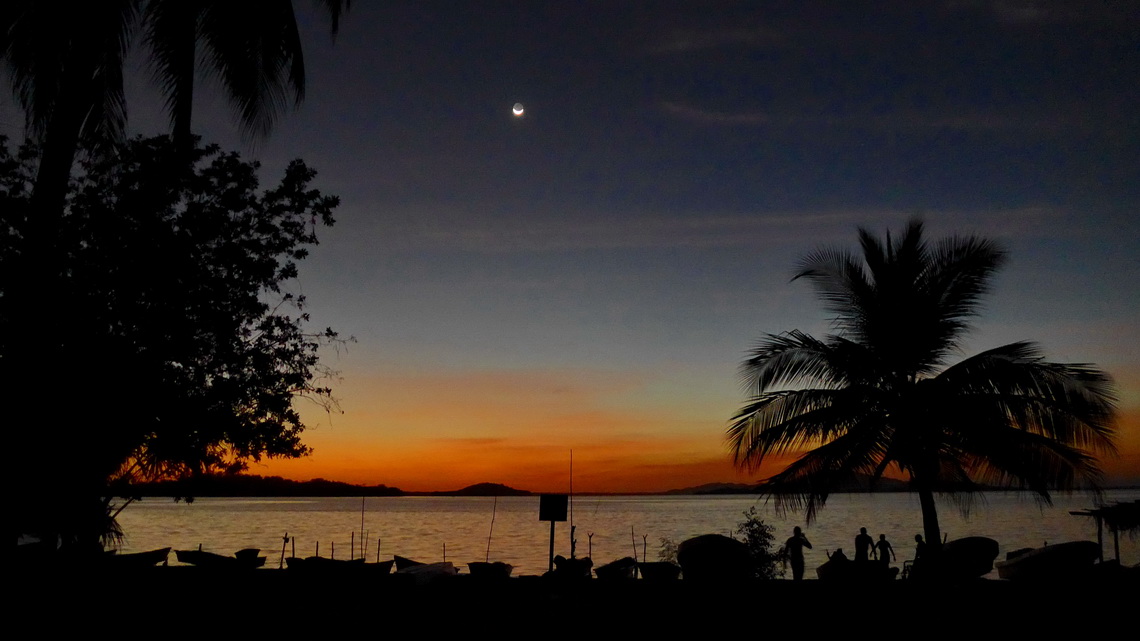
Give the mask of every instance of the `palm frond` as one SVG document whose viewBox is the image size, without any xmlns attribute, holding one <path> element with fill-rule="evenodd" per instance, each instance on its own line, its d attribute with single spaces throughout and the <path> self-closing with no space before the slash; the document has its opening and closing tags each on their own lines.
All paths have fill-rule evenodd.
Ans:
<svg viewBox="0 0 1140 641">
<path fill-rule="evenodd" d="M 800 384 L 823 385 L 831 387 L 841 386 L 847 381 L 844 373 L 836 368 L 835 351 L 825 343 L 797 330 L 780 335 L 768 335 L 752 349 L 740 369 L 740 377 L 743 387 L 752 394 L 758 394 L 778 386 Z"/>
<path fill-rule="evenodd" d="M 872 476 L 886 454 L 883 445 L 873 432 L 859 432 L 851 431 L 806 453 L 782 471 L 763 482 L 758 488 L 761 494 L 773 497 L 777 511 L 804 511 L 808 522 L 813 521 L 818 508 L 824 505 L 831 491 L 864 475 Z"/>
<path fill-rule="evenodd" d="M 813 389 L 807 390 L 772 392 L 757 397 L 743 407 L 733 419 L 726 436 L 736 463 L 756 470 L 767 455 L 794 451 L 825 442 L 845 432 L 855 413 L 847 405 L 853 401 L 859 402 L 854 393 L 844 390 Z"/>
<path fill-rule="evenodd" d="M 966 433 L 972 431 L 967 417 L 991 417 L 1013 427 L 1083 449 L 1110 454 L 1115 452 L 1114 432 L 1115 402 L 1111 378 L 1103 372 L 1085 364 L 1058 364 L 1044 361 L 1037 346 L 1029 342 L 1018 342 L 983 352 L 950 367 L 932 381 L 942 388 L 942 396 L 952 400 L 953 407 L 947 409 L 961 415 Z"/>
</svg>

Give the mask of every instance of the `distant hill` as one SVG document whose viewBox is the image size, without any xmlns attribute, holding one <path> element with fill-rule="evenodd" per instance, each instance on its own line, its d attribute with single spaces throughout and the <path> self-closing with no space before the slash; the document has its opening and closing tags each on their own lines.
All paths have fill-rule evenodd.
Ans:
<svg viewBox="0 0 1140 641">
<path fill-rule="evenodd" d="M 308 481 L 296 481 L 274 476 L 269 477 L 241 474 L 226 475 L 209 475 L 188 479 L 131 485 L 124 493 L 142 497 L 349 497 L 376 496 L 403 496 L 407 494 L 400 489 L 383 485 L 367 486 L 356 485 L 319 478 Z"/>
<path fill-rule="evenodd" d="M 531 496 L 532 492 L 494 483 L 480 483 L 451 491 L 421 492 L 411 492 L 383 485 L 368 486 L 351 484 L 319 478 L 306 481 L 297 481 L 276 477 L 263 477 L 255 475 L 235 474 L 231 475 L 210 475 L 189 479 L 133 485 L 123 493 L 141 497 L 345 497 L 434 496 Z"/>
<path fill-rule="evenodd" d="M 480 497 L 499 496 L 530 496 L 534 494 L 529 491 L 512 488 L 502 484 L 485 482 L 472 485 L 458 490 L 450 491 L 426 492 L 408 492 L 409 495 L 430 496 L 476 496 Z"/>
<path fill-rule="evenodd" d="M 756 484 L 726 483 L 708 483 L 702 485 L 686 488 L 669 490 L 663 493 L 667 495 L 689 495 L 712 494 L 750 494 L 756 492 Z"/>
<path fill-rule="evenodd" d="M 855 479 L 833 490 L 832 493 L 860 492 L 900 492 L 910 491 L 909 484 L 905 481 L 885 477 L 878 480 L 874 485 L 873 490 L 869 475 L 861 475 Z M 758 485 L 754 484 L 726 483 L 710 483 L 693 487 L 670 490 L 663 493 L 670 495 L 699 495 L 722 494 L 758 494 Z"/>
</svg>

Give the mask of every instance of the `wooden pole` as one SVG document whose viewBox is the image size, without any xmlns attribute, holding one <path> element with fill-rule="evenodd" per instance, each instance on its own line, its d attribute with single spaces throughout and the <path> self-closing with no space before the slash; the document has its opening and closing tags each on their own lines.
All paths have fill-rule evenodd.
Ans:
<svg viewBox="0 0 1140 641">
<path fill-rule="evenodd" d="M 289 537 L 286 531 L 283 539 L 279 569 L 284 568 L 284 562 L 286 546 L 289 540 Z"/>
<path fill-rule="evenodd" d="M 485 562 L 489 562 L 489 554 L 491 543 L 495 518 L 497 510 L 497 494 L 494 499 L 493 510 L 490 528 L 489 530 L 487 546 L 485 558 Z"/>
<path fill-rule="evenodd" d="M 555 530 L 555 521 L 551 520 L 550 523 L 550 539 L 549 546 L 548 567 L 548 571 L 554 571 L 554 552 Z"/>
</svg>

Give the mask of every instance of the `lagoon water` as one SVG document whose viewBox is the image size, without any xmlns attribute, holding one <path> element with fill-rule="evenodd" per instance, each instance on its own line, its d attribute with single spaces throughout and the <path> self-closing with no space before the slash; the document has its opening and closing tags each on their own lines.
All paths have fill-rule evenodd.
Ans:
<svg viewBox="0 0 1140 641">
<path fill-rule="evenodd" d="M 528 497 L 476 498 L 413 497 L 376 498 L 201 498 L 189 504 L 153 497 L 131 505 L 118 517 L 126 535 L 124 553 L 171 546 L 177 549 L 203 549 L 225 554 L 249 547 L 260 548 L 269 558 L 266 567 L 278 567 L 285 533 L 293 540 L 285 548 L 285 556 L 309 556 L 315 553 L 340 559 L 360 556 L 362 502 L 364 551 L 369 561 L 376 560 L 377 543 L 382 560 L 396 554 L 425 562 L 447 560 L 464 569 L 467 562 L 483 560 L 488 557 L 515 565 L 515 575 L 543 573 L 547 566 L 550 525 L 538 520 L 538 496 Z M 730 533 L 754 505 L 758 516 L 774 527 L 777 544 L 789 536 L 794 525 L 801 525 L 814 548 L 806 553 L 809 569 L 826 561 L 825 551 L 842 547 L 851 557 L 854 537 L 862 526 L 876 539 L 882 532 L 894 546 L 899 565 L 914 554 L 913 535 L 922 531 L 917 495 L 904 493 L 834 494 L 809 526 L 801 514 L 779 515 L 771 504 L 750 496 L 582 496 L 572 502 L 578 557 L 592 554 L 596 565 L 634 554 L 656 560 L 662 538 L 678 541 L 704 533 Z M 983 493 L 965 516 L 951 502 L 939 501 L 940 525 L 950 539 L 984 535 L 1000 541 L 1002 557 L 1008 550 L 1081 539 L 1096 540 L 1096 524 L 1091 518 L 1072 516 L 1068 512 L 1093 507 L 1093 500 L 1086 495 L 1056 496 L 1052 506 L 1040 506 L 1026 493 Z M 1140 564 L 1140 540 L 1121 536 L 1121 561 L 1127 565 Z M 555 554 L 570 555 L 569 523 L 556 524 Z M 1140 500 L 1140 490 L 1111 490 L 1104 495 L 1106 502 Z M 1105 531 L 1105 558 L 1113 558 L 1112 537 Z"/>
</svg>

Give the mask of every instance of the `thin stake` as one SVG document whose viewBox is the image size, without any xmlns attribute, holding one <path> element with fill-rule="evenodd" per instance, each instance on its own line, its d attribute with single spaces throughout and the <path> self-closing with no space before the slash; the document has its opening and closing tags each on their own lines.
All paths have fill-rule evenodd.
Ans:
<svg viewBox="0 0 1140 641">
<path fill-rule="evenodd" d="M 295 558 L 295 536 L 290 538 L 291 544 L 291 556 Z"/>
<path fill-rule="evenodd" d="M 573 502 L 573 451 L 571 448 L 570 453 L 569 486 L 570 529 L 571 558 L 574 558 L 574 525 Z"/>
<path fill-rule="evenodd" d="M 637 556 L 636 543 L 636 539 L 634 531 L 634 528 L 631 524 L 631 541 L 634 553 L 635 561 Z"/>
<path fill-rule="evenodd" d="M 355 533 L 354 531 L 350 533 L 350 560 L 353 558 L 356 550 L 355 543 Z"/>
<path fill-rule="evenodd" d="M 378 536 L 377 541 L 377 549 L 376 558 L 378 564 L 380 561 L 380 552 L 381 540 Z"/>
<path fill-rule="evenodd" d="M 647 555 L 646 551 L 647 547 L 647 534 L 643 534 L 643 543 L 642 562 L 647 562 Z"/>
<path fill-rule="evenodd" d="M 361 547 L 361 555 L 363 559 L 365 557 L 364 546 L 365 536 L 364 531 L 365 509 L 365 498 L 366 497 L 362 496 L 361 513 L 361 530 L 362 534 Z"/>
<path fill-rule="evenodd" d="M 286 546 L 289 540 L 288 532 L 285 532 L 283 539 L 279 569 L 284 568 L 284 562 Z"/>
<path fill-rule="evenodd" d="M 494 499 L 493 510 L 492 518 L 488 538 L 487 547 L 485 559 L 486 562 L 489 562 L 489 552 L 491 544 L 491 541 L 497 508 L 497 494 Z"/>
</svg>

